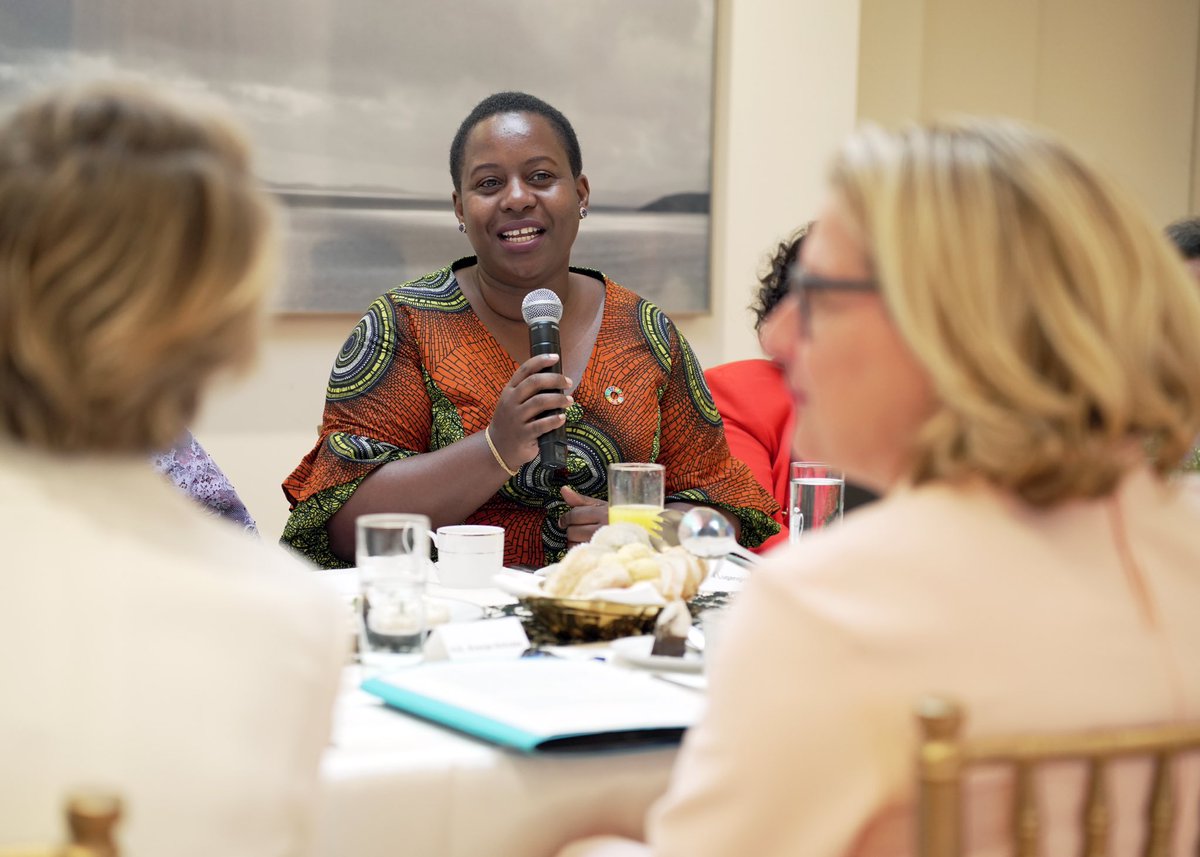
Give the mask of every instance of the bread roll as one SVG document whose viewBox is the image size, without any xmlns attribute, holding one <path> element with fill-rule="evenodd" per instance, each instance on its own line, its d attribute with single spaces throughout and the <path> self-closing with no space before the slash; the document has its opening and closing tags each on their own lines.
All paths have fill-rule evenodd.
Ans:
<svg viewBox="0 0 1200 857">
<path fill-rule="evenodd" d="M 591 542 L 573 547 L 559 564 L 548 567 L 543 592 L 554 597 L 586 598 L 603 589 L 626 588 L 640 581 L 649 581 L 665 599 L 687 599 L 694 597 L 707 572 L 706 562 L 676 545 L 660 553 L 654 550 L 645 531 L 635 525 L 619 524 L 599 528 Z"/>
</svg>

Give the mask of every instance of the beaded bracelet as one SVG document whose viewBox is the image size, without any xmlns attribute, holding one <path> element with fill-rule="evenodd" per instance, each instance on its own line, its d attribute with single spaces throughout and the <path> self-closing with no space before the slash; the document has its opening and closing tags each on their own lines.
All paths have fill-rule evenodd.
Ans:
<svg viewBox="0 0 1200 857">
<path fill-rule="evenodd" d="M 495 460 L 504 471 L 511 477 L 517 475 L 518 471 L 510 469 L 498 451 L 490 436 L 490 425 L 485 427 L 485 440 Z"/>
</svg>

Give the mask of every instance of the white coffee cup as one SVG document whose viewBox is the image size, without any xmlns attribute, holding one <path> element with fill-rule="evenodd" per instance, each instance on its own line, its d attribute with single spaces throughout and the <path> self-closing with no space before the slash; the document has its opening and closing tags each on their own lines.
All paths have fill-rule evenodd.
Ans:
<svg viewBox="0 0 1200 857">
<path fill-rule="evenodd" d="M 440 585 L 451 588 L 481 588 L 493 586 L 493 577 L 502 570 L 504 554 L 504 528 L 496 526 L 476 525 L 453 525 L 440 527 L 431 536 L 438 550 L 438 576 Z"/>
</svg>

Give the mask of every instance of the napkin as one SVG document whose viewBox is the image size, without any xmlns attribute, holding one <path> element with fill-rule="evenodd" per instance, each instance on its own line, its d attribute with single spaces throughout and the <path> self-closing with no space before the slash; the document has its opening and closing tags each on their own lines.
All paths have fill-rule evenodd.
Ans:
<svg viewBox="0 0 1200 857">
<path fill-rule="evenodd" d="M 614 588 L 598 590 L 588 596 L 572 597 L 572 600 L 600 600 L 631 605 L 660 606 L 666 605 L 666 601 L 654 586 L 649 581 L 640 581 L 627 588 Z M 519 572 L 504 571 L 494 577 L 495 584 L 502 590 L 518 597 L 550 597 L 542 589 L 544 578 L 536 575 Z"/>
</svg>

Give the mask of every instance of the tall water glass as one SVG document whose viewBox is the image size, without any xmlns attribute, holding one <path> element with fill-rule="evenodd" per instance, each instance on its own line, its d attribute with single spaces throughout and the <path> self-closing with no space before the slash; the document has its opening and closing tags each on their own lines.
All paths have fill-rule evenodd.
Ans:
<svg viewBox="0 0 1200 857">
<path fill-rule="evenodd" d="M 624 462 L 610 464 L 608 468 L 609 523 L 634 523 L 651 532 L 657 532 L 660 526 L 659 515 L 664 506 L 665 469 L 661 464 Z"/>
<path fill-rule="evenodd" d="M 789 493 L 789 543 L 796 543 L 804 533 L 822 528 L 840 520 L 843 514 L 844 477 L 840 470 L 820 462 L 799 462 L 791 462 Z"/>
<path fill-rule="evenodd" d="M 359 516 L 356 521 L 356 564 L 359 572 L 362 600 L 362 633 L 360 651 L 362 663 L 368 672 L 384 672 L 421 660 L 426 627 L 424 592 L 429 570 L 429 519 L 425 515 L 384 513 Z"/>
</svg>

